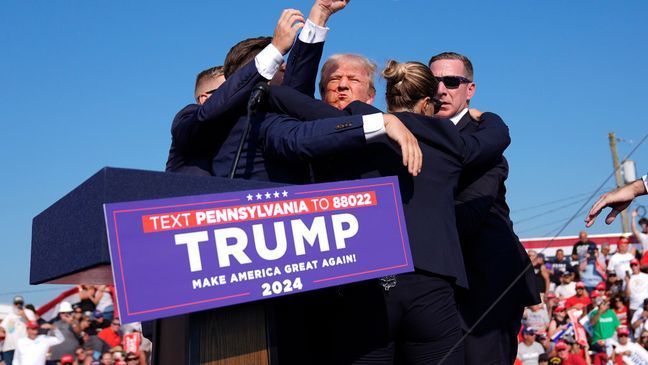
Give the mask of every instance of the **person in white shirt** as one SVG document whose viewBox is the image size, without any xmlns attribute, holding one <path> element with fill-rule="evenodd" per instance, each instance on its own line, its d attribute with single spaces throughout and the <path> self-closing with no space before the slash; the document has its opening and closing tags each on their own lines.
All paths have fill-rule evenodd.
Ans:
<svg viewBox="0 0 648 365">
<path fill-rule="evenodd" d="M 632 218 L 631 227 L 633 234 L 640 245 L 644 254 L 648 252 L 648 218 L 642 218 L 637 222 L 637 218 L 639 214 L 638 209 L 632 210 Z M 638 225 L 641 229 L 636 226 Z"/>
<path fill-rule="evenodd" d="M 626 278 L 630 275 L 631 271 L 630 265 L 630 261 L 634 259 L 634 255 L 628 252 L 628 246 L 629 242 L 627 238 L 620 238 L 617 244 L 617 252 L 610 258 L 607 269 L 609 271 L 615 271 L 618 278 Z"/>
<path fill-rule="evenodd" d="M 47 354 L 50 348 L 63 342 L 64 338 L 61 332 L 54 326 L 50 324 L 44 324 L 43 329 L 49 329 L 53 331 L 54 336 L 44 335 L 38 335 L 39 326 L 37 322 L 32 321 L 27 324 L 27 337 L 19 339 L 16 344 L 16 347 L 13 362 L 14 365 L 41 365 L 45 364 Z"/>
<path fill-rule="evenodd" d="M 586 227 L 591 227 L 594 223 L 596 218 L 604 208 L 608 207 L 612 208 L 612 210 L 605 219 L 606 224 L 611 224 L 619 213 L 626 209 L 628 207 L 635 197 L 648 194 L 648 175 L 644 175 L 642 178 L 635 181 L 622 187 L 609 192 L 602 195 L 596 203 L 591 208 L 585 219 Z"/>
<path fill-rule="evenodd" d="M 565 271 L 562 275 L 560 279 L 562 284 L 556 287 L 555 294 L 562 300 L 564 300 L 575 295 L 576 295 L 576 283 L 572 281 L 574 277 L 574 273 L 570 271 Z"/>
<path fill-rule="evenodd" d="M 643 347 L 636 343 L 629 341 L 629 332 L 627 327 L 623 326 L 618 328 L 617 333 L 618 343 L 614 343 L 612 339 L 610 341 L 614 349 L 613 356 L 615 363 L 619 363 L 617 357 L 622 356 L 624 364 L 634 364 L 636 363 L 629 358 L 634 354 L 641 353 L 645 353 L 645 349 Z"/>
<path fill-rule="evenodd" d="M 639 339 L 642 332 L 647 329 L 648 319 L 648 298 L 643 300 L 642 306 L 635 311 L 631 318 L 630 325 L 634 331 L 633 336 L 635 340 Z"/>
<path fill-rule="evenodd" d="M 518 344 L 518 348 L 517 357 L 523 365 L 538 365 L 539 362 L 538 359 L 541 354 L 545 353 L 545 349 L 540 343 L 536 342 L 536 334 L 534 330 L 530 328 L 526 328 L 523 332 L 523 341 Z"/>
<path fill-rule="evenodd" d="M 0 326 L 4 329 L 6 334 L 2 349 L 3 359 L 6 365 L 11 365 L 15 350 L 16 344 L 19 339 L 27 336 L 26 324 L 30 321 L 35 320 L 35 314 L 30 310 L 24 307 L 24 299 L 20 295 L 13 298 L 13 304 L 12 312 L 7 315 L 0 323 Z"/>
<path fill-rule="evenodd" d="M 628 281 L 626 288 L 626 296 L 629 297 L 629 309 L 633 312 L 639 309 L 646 298 L 648 298 L 648 275 L 640 271 L 639 260 L 633 259 L 630 263 L 632 274 Z"/>
</svg>

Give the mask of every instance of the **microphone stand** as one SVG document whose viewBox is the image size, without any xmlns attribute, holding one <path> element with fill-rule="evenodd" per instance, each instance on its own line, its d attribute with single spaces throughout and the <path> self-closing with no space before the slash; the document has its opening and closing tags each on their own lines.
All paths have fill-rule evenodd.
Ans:
<svg viewBox="0 0 648 365">
<path fill-rule="evenodd" d="M 229 176 L 229 179 L 234 179 L 235 174 L 240 158 L 244 143 L 248 136 L 251 129 L 251 117 L 254 112 L 252 107 L 253 103 L 251 99 L 247 106 L 247 112 L 243 134 L 239 142 L 239 145 L 233 162 Z"/>
<path fill-rule="evenodd" d="M 238 165 L 243 147 L 251 129 L 251 116 L 256 112 L 258 107 L 264 98 L 268 87 L 267 83 L 259 82 L 254 89 L 247 104 L 247 112 L 243 134 L 240 139 L 239 144 L 231 169 L 229 176 L 229 179 L 233 179 L 235 175 Z"/>
</svg>

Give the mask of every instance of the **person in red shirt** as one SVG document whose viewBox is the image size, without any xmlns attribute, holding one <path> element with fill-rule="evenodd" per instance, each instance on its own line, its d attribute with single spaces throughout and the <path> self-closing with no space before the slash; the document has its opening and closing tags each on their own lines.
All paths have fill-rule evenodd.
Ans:
<svg viewBox="0 0 648 365">
<path fill-rule="evenodd" d="M 628 326 L 628 309 L 623 302 L 623 299 L 618 295 L 614 297 L 613 296 L 611 306 L 618 318 L 621 326 Z"/>
<path fill-rule="evenodd" d="M 584 283 L 578 282 L 576 285 L 576 295 L 568 298 L 565 303 L 566 308 L 570 309 L 573 308 L 581 310 L 586 310 L 589 305 L 591 304 L 591 300 L 586 292 Z"/>
<path fill-rule="evenodd" d="M 583 357 L 577 354 L 570 352 L 570 347 L 566 342 L 560 341 L 556 344 L 555 348 L 557 356 L 561 358 L 563 365 L 587 365 L 587 363 Z"/>
<path fill-rule="evenodd" d="M 118 318 L 114 318 L 112 321 L 110 326 L 101 330 L 97 336 L 102 340 L 108 344 L 112 348 L 121 345 L 122 340 L 121 337 L 120 327 L 120 323 Z"/>
</svg>

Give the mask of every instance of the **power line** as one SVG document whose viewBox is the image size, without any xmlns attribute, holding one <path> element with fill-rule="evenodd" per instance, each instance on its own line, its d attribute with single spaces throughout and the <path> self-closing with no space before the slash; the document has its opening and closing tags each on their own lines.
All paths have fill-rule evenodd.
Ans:
<svg viewBox="0 0 648 365">
<path fill-rule="evenodd" d="M 511 213 L 518 213 L 524 211 L 531 210 L 537 208 L 543 207 L 545 206 L 563 202 L 567 200 L 573 199 L 575 198 L 584 196 L 588 194 L 592 194 L 591 190 L 590 192 L 582 193 L 569 196 L 564 198 L 558 199 L 532 206 L 513 210 L 512 209 Z"/>
<path fill-rule="evenodd" d="M 583 201 L 591 199 L 590 197 L 586 197 L 570 203 L 549 210 L 535 215 L 530 217 L 525 218 L 516 222 L 513 223 L 517 225 L 541 217 L 554 212 L 570 207 L 579 203 Z"/>
<path fill-rule="evenodd" d="M 556 223 L 560 223 L 570 218 L 570 216 L 569 216 L 561 218 L 538 225 L 532 227 L 528 227 L 521 230 L 514 229 L 515 233 L 519 235 L 520 234 L 526 232 L 532 231 L 537 229 L 544 228 L 548 226 L 555 225 Z"/>
</svg>

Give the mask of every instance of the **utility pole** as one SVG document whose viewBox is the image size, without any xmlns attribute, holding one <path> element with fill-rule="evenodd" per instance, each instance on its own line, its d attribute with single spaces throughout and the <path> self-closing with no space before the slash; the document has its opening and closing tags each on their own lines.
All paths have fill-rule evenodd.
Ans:
<svg viewBox="0 0 648 365">
<path fill-rule="evenodd" d="M 616 137 L 614 132 L 610 132 L 608 136 L 609 136 L 609 142 L 612 155 L 613 166 L 615 174 L 617 189 L 625 185 L 622 178 L 620 166 L 618 156 L 616 145 Z M 621 212 L 621 219 L 622 229 L 624 233 L 628 233 L 629 229 L 628 218 L 626 210 Z"/>
</svg>

